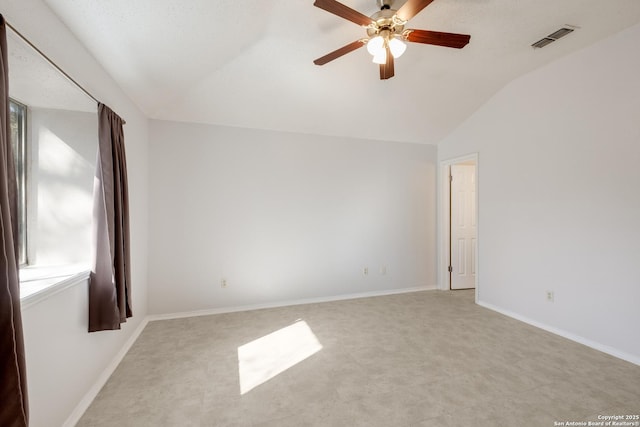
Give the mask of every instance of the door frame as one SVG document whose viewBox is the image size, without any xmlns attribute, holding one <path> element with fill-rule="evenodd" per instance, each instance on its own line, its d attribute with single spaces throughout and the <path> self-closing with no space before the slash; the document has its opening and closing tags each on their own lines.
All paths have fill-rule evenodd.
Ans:
<svg viewBox="0 0 640 427">
<path fill-rule="evenodd" d="M 475 287 L 475 301 L 478 302 L 480 285 L 479 278 L 480 263 L 479 242 L 480 237 L 479 204 L 479 156 L 477 152 L 466 155 L 440 161 L 438 169 L 438 206 L 441 206 L 438 210 L 438 258 L 439 282 L 438 289 L 443 290 L 450 290 L 450 277 L 448 269 L 450 258 L 450 185 L 449 174 L 451 165 L 473 161 L 475 164 L 475 191 L 476 197 L 475 204 L 476 208 L 475 212 L 476 218 L 476 264 Z"/>
</svg>

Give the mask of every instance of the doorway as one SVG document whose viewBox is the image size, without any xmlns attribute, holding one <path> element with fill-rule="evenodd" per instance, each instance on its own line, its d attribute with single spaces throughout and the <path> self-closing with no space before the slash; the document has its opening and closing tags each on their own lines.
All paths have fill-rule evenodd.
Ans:
<svg viewBox="0 0 640 427">
<path fill-rule="evenodd" d="M 441 238 L 440 259 L 441 277 L 440 288 L 445 290 L 476 289 L 476 302 L 478 298 L 478 209 L 478 158 L 476 154 L 440 162 L 441 177 L 440 199 L 442 208 L 440 214 L 441 221 L 440 234 Z"/>
</svg>

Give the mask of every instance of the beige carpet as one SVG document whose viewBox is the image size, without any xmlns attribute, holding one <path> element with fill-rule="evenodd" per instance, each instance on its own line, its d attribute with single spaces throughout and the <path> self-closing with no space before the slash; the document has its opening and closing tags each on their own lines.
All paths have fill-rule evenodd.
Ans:
<svg viewBox="0 0 640 427">
<path fill-rule="evenodd" d="M 79 426 L 380 426 L 553 426 L 566 421 L 597 421 L 599 415 L 640 414 L 640 367 L 599 352 L 477 306 L 473 302 L 473 291 L 429 291 L 399 295 L 153 322 L 151 321 L 81 420 Z"/>
</svg>

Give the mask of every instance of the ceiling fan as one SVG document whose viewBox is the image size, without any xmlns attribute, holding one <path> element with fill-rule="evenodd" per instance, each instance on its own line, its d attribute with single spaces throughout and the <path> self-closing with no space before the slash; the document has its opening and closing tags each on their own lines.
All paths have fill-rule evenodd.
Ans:
<svg viewBox="0 0 640 427">
<path fill-rule="evenodd" d="M 388 79 L 394 76 L 394 58 L 398 58 L 406 48 L 404 41 L 442 46 L 460 49 L 468 44 L 470 35 L 404 28 L 407 22 L 434 0 L 409 0 L 397 10 L 391 8 L 393 0 L 378 0 L 381 10 L 369 17 L 335 0 L 316 0 L 313 5 L 364 27 L 367 32 L 367 37 L 357 40 L 313 61 L 317 65 L 323 65 L 365 45 L 373 57 L 373 62 L 379 64 L 381 80 Z"/>
</svg>

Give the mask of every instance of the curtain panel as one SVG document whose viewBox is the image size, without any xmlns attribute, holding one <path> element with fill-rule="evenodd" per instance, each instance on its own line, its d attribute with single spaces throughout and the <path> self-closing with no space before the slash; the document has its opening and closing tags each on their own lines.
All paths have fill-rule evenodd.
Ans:
<svg viewBox="0 0 640 427">
<path fill-rule="evenodd" d="M 17 427 L 28 426 L 28 406 L 26 380 L 26 368 L 21 315 L 18 255 L 17 186 L 14 158 L 11 140 L 9 100 L 8 62 L 6 31 L 6 22 L 0 14 L 0 168 L 0 244 L 0 274 L 2 286 L 0 290 L 0 367 L 1 371 L 0 390 L 0 426 Z"/>
<path fill-rule="evenodd" d="M 124 121 L 106 105 L 98 103 L 99 137 L 98 150 L 94 188 L 93 228 L 94 242 L 93 265 L 89 287 L 89 332 L 120 329 L 120 325 L 132 316 L 131 301 L 130 244 L 128 189 L 123 126 Z"/>
</svg>

